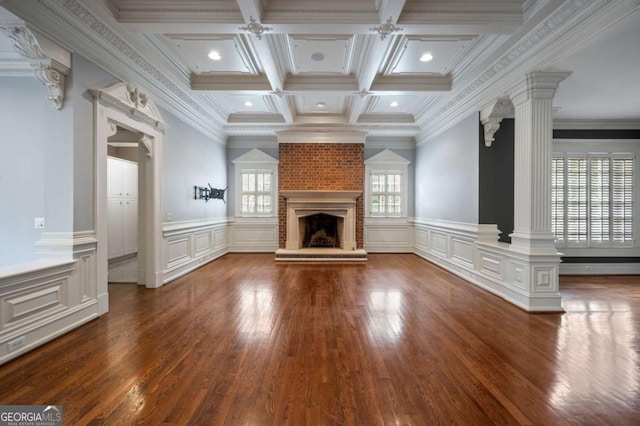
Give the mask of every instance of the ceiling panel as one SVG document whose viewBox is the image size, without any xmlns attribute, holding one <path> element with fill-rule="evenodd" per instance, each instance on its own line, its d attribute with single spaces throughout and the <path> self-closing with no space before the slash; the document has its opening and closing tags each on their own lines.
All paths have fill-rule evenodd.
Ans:
<svg viewBox="0 0 640 426">
<path fill-rule="evenodd" d="M 323 37 L 315 36 L 296 35 L 289 38 L 289 42 L 292 59 L 293 69 L 293 74 L 337 74 L 344 75 L 349 73 L 353 36 L 339 36 L 341 35 Z"/>
<path fill-rule="evenodd" d="M 411 95 L 389 95 L 387 96 L 376 96 L 372 98 L 365 113 L 382 114 L 411 114 L 414 112 L 416 104 L 423 98 L 421 96 Z"/>
<path fill-rule="evenodd" d="M 250 53 L 249 49 L 238 35 L 232 34 L 225 35 L 168 35 L 170 42 L 177 49 L 177 53 L 187 62 L 194 73 L 257 74 L 258 68 Z M 220 55 L 220 60 L 212 60 L 208 56 L 213 50 Z"/>
<path fill-rule="evenodd" d="M 434 73 L 445 75 L 449 73 L 457 61 L 462 55 L 464 50 L 470 42 L 471 38 L 441 38 L 410 36 L 405 38 L 389 61 L 384 74 L 411 74 Z M 432 59 L 426 62 L 421 61 L 422 56 L 427 54 L 432 56 Z"/>
<path fill-rule="evenodd" d="M 314 113 L 323 114 L 344 114 L 346 101 L 348 97 L 343 95 L 316 93 L 303 94 L 305 95 L 296 96 L 295 101 L 297 115 Z"/>
<path fill-rule="evenodd" d="M 222 98 L 227 105 L 230 113 L 267 113 L 274 112 L 269 106 L 266 101 L 266 96 L 254 95 L 244 94 L 246 95 L 227 95 Z"/>
</svg>

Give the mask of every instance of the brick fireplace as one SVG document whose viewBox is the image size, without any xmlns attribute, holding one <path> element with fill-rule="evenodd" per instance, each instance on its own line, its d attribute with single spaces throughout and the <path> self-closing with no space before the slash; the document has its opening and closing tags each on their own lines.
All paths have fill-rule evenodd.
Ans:
<svg viewBox="0 0 640 426">
<path fill-rule="evenodd" d="M 280 191 L 278 204 L 279 232 L 279 245 L 281 249 L 287 248 L 287 241 L 299 240 L 298 236 L 292 238 L 287 236 L 288 229 L 292 228 L 292 222 L 288 222 L 287 217 L 292 211 L 284 194 L 323 193 L 325 201 L 339 194 L 349 193 L 352 197 L 353 210 L 349 213 L 340 206 L 345 200 L 336 200 L 338 207 L 333 210 L 339 218 L 339 223 L 346 225 L 351 219 L 355 228 L 351 249 L 363 249 L 364 195 L 364 143 L 313 143 L 279 143 L 279 171 L 278 182 Z M 318 208 L 307 208 L 309 214 L 327 213 L 331 215 L 332 208 Z M 303 212 L 298 212 L 300 218 L 308 215 Z"/>
</svg>

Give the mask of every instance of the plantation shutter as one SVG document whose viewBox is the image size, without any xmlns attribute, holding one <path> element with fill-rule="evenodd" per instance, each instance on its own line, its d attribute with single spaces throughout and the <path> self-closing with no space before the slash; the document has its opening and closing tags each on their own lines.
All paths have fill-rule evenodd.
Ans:
<svg viewBox="0 0 640 426">
<path fill-rule="evenodd" d="M 586 245 L 587 241 L 587 227 L 588 223 L 587 200 L 587 162 L 586 157 L 573 157 L 567 159 L 566 171 L 567 175 L 567 221 L 566 233 L 567 243 L 571 245 Z"/>
<path fill-rule="evenodd" d="M 590 158 L 590 177 L 589 181 L 590 189 L 590 201 L 589 205 L 590 221 L 590 238 L 592 245 L 597 245 L 610 242 L 610 156 L 602 157 L 592 155 Z"/>
<path fill-rule="evenodd" d="M 552 160 L 552 214 L 551 218 L 552 228 L 552 232 L 558 243 L 564 243 L 566 239 L 565 232 L 565 214 L 565 162 L 563 157 L 554 157 Z"/>
<path fill-rule="evenodd" d="M 632 225 L 633 209 L 633 158 L 622 158 L 614 157 L 612 160 L 612 173 L 613 177 L 612 194 L 612 213 L 613 221 L 612 231 L 614 244 L 629 245 L 633 244 L 633 229 Z"/>
</svg>

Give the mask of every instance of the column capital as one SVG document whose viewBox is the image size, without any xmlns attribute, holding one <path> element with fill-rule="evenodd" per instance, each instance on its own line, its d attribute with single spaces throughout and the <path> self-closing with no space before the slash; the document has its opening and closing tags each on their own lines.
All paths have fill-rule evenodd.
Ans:
<svg viewBox="0 0 640 426">
<path fill-rule="evenodd" d="M 524 102 L 532 100 L 538 100 L 551 101 L 555 94 L 557 88 L 560 82 L 569 76 L 572 72 L 553 72 L 537 71 L 535 72 L 527 73 L 524 78 L 512 86 L 507 91 L 507 93 L 516 107 Z"/>
</svg>

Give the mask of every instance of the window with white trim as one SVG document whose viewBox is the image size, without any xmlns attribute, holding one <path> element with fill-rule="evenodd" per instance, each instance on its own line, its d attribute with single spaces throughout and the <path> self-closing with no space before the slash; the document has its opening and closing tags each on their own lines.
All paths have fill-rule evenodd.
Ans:
<svg viewBox="0 0 640 426">
<path fill-rule="evenodd" d="M 252 217 L 272 217 L 277 215 L 277 159 L 258 149 L 252 149 L 232 161 L 235 170 L 234 177 L 234 202 L 235 216 Z"/>
<path fill-rule="evenodd" d="M 268 170 L 243 170 L 241 174 L 241 214 L 270 214 L 272 210 L 271 200 L 272 196 L 272 173 Z"/>
<path fill-rule="evenodd" d="M 402 196 L 402 172 L 397 170 L 376 170 L 371 173 L 370 177 L 371 189 L 370 187 L 371 199 L 370 211 L 372 216 L 400 216 L 402 212 L 401 206 Z"/>
<path fill-rule="evenodd" d="M 596 247 L 633 246 L 633 167 L 634 159 L 632 154 L 586 153 L 588 154 L 575 154 L 553 155 L 552 163 L 552 229 L 558 245 L 570 247 Z"/>
<path fill-rule="evenodd" d="M 390 150 L 386 149 L 365 161 L 366 184 L 365 203 L 366 216 L 373 217 L 407 217 L 407 172 L 410 161 Z"/>
</svg>

